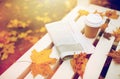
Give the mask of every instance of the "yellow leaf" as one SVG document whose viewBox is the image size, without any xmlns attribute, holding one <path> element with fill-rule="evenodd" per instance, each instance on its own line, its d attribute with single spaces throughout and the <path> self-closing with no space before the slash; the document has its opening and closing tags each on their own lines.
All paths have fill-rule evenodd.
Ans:
<svg viewBox="0 0 120 79">
<path fill-rule="evenodd" d="M 27 30 L 26 32 L 27 34 L 32 33 L 32 30 Z"/>
<path fill-rule="evenodd" d="M 31 58 L 32 61 L 31 70 L 34 77 L 38 75 L 39 74 L 44 75 L 42 76 L 47 76 L 53 74 L 53 70 L 51 69 L 50 64 L 52 64 L 56 63 L 56 59 L 54 58 L 50 58 L 49 56 L 52 50 L 50 49 L 44 49 L 43 51 L 39 52 L 38 52 L 35 50 L 32 51 Z"/>
<path fill-rule="evenodd" d="M 38 52 L 35 50 L 32 51 L 31 58 L 33 63 L 40 64 L 46 63 L 53 64 L 57 61 L 56 60 L 55 58 L 50 58 L 49 56 L 52 50 L 50 49 L 45 49 L 45 50 Z"/>
<path fill-rule="evenodd" d="M 19 25 L 18 26 L 23 28 L 27 27 L 27 23 L 20 21 L 19 20 Z"/>
<path fill-rule="evenodd" d="M 41 27 L 40 32 L 46 33 L 44 32 L 46 32 L 46 28 L 45 27 Z"/>
<path fill-rule="evenodd" d="M 86 15 L 90 14 L 89 13 L 88 11 L 84 10 L 79 10 L 79 12 L 78 12 L 81 16 Z"/>
<path fill-rule="evenodd" d="M 25 38 L 28 34 L 23 32 L 19 34 L 18 38 Z"/>
<path fill-rule="evenodd" d="M 78 73 L 82 78 L 85 70 L 85 69 L 88 59 L 86 58 L 87 54 L 85 53 L 82 53 L 74 55 L 73 59 L 70 61 L 74 72 L 77 73 Z"/>
<path fill-rule="evenodd" d="M 3 53 L 2 58 L 1 56 L 1 60 L 3 60 L 7 59 L 9 54 L 13 54 L 14 52 L 14 47 L 15 49 L 14 43 L 9 43 L 11 44 L 6 44 L 4 45 L 2 50 L 1 53 Z"/>
<path fill-rule="evenodd" d="M 7 53 L 3 53 L 2 58 L 1 56 L 1 60 L 4 60 L 8 58 L 8 54 Z"/>
<path fill-rule="evenodd" d="M 16 42 L 17 41 L 17 37 L 11 37 L 8 39 L 12 42 Z"/>
<path fill-rule="evenodd" d="M 39 74 L 41 74 L 43 76 L 47 76 L 53 73 L 52 69 L 50 68 L 49 64 L 38 64 L 32 63 L 31 68 L 32 73 L 34 77 L 38 75 Z"/>
<path fill-rule="evenodd" d="M 14 27 L 18 27 L 17 26 L 19 22 L 17 19 L 13 19 L 15 20 L 11 20 L 10 22 Z"/>
<path fill-rule="evenodd" d="M 15 50 L 14 47 L 15 49 L 14 43 L 8 43 L 10 44 L 5 44 L 3 50 L 2 50 L 4 53 L 13 54 Z"/>
<path fill-rule="evenodd" d="M 17 19 L 14 19 L 10 21 L 7 26 L 9 28 L 20 28 L 18 27 L 23 28 L 24 28 L 28 27 L 31 21 L 29 20 L 25 22 L 23 21 L 21 21 Z"/>
<path fill-rule="evenodd" d="M 16 36 L 17 35 L 17 31 L 11 31 L 10 34 L 12 36 Z"/>
</svg>

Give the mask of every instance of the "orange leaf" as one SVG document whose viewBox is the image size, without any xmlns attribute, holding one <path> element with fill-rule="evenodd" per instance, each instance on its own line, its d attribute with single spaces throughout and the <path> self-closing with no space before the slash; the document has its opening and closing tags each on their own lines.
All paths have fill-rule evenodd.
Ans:
<svg viewBox="0 0 120 79">
<path fill-rule="evenodd" d="M 35 50 L 32 51 L 31 58 L 33 63 L 40 64 L 46 63 L 50 64 L 54 64 L 56 61 L 56 59 L 54 58 L 50 58 L 49 56 L 52 50 L 50 49 L 45 49 L 45 50 L 38 52 Z"/>
<path fill-rule="evenodd" d="M 107 10 L 105 13 L 106 16 L 111 18 L 114 19 L 118 19 L 119 15 L 118 15 L 116 10 Z"/>
<path fill-rule="evenodd" d="M 50 49 L 46 49 L 40 52 L 35 51 L 37 50 L 33 50 L 31 56 L 32 63 L 31 70 L 34 77 L 39 74 L 44 75 L 42 76 L 47 76 L 52 74 L 53 72 L 50 66 L 50 64 L 52 64 L 56 63 L 56 59 L 54 58 L 50 58 L 49 55 L 50 55 L 52 50 Z"/>
<path fill-rule="evenodd" d="M 74 55 L 73 59 L 71 60 L 71 64 L 75 73 L 78 73 L 82 78 L 84 73 L 84 72 L 86 65 L 86 64 L 88 60 L 86 57 L 86 54 L 85 53 L 81 53 L 81 54 Z"/>
<path fill-rule="evenodd" d="M 120 28 L 118 28 L 114 31 L 113 32 L 113 36 L 115 36 L 115 41 L 120 41 Z"/>
<path fill-rule="evenodd" d="M 50 68 L 49 64 L 37 64 L 33 63 L 31 66 L 31 70 L 34 77 L 38 75 L 39 74 L 41 74 L 43 76 L 47 76 L 53 73 L 52 69 Z"/>
</svg>

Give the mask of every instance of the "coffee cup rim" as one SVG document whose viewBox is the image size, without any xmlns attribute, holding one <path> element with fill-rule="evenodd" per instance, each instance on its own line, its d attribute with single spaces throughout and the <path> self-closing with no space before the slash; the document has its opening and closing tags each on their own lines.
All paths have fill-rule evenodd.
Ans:
<svg viewBox="0 0 120 79">
<path fill-rule="evenodd" d="M 86 16 L 85 24 L 91 27 L 96 27 L 96 28 L 101 26 L 103 23 L 102 17 L 98 14 L 88 14 L 88 16 Z"/>
</svg>

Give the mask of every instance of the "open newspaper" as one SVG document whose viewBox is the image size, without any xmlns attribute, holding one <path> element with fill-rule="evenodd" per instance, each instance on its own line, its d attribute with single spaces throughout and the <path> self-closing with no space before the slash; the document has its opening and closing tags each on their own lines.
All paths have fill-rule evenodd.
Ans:
<svg viewBox="0 0 120 79">
<path fill-rule="evenodd" d="M 94 49 L 94 46 L 86 40 L 84 36 L 80 33 L 80 31 L 78 32 L 73 30 L 75 29 L 72 28 L 72 24 L 71 24 L 67 22 L 57 21 L 59 22 L 55 22 L 48 24 L 46 24 L 46 28 L 50 37 L 54 44 L 58 52 L 61 59 L 65 59 L 71 57 L 75 54 L 77 54 L 83 52 L 89 53 L 93 53 Z"/>
</svg>

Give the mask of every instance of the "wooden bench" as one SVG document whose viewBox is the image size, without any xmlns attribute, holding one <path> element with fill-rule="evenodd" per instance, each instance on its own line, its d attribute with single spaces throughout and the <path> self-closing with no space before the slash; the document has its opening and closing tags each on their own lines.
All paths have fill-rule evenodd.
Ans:
<svg viewBox="0 0 120 79">
<path fill-rule="evenodd" d="M 70 60 L 67 60 L 65 61 L 61 64 L 59 64 L 59 57 L 56 50 L 52 44 L 52 42 L 48 34 L 47 34 L 41 39 L 31 48 L 19 59 L 9 68 L 0 76 L 0 79 L 33 79 L 33 77 L 30 71 L 31 60 L 30 59 L 31 52 L 33 49 L 37 49 L 35 50 L 40 51 L 46 48 L 51 48 L 53 49 L 52 54 L 52 56 L 57 58 L 58 60 L 58 62 L 53 66 L 53 70 L 55 70 L 57 66 L 58 67 L 56 71 L 52 77 L 51 79 L 71 79 L 75 76 L 71 66 L 70 64 Z M 100 75 L 103 68 L 105 62 L 107 58 L 107 55 L 109 52 L 110 51 L 115 39 L 114 37 L 111 37 L 110 40 L 105 39 L 102 35 L 101 37 L 95 48 L 95 53 L 91 55 L 91 56 L 87 64 L 84 77 L 82 78 L 86 79 L 98 79 Z M 73 24 L 72 28 L 76 30 L 77 32 L 78 30 L 80 31 L 84 28 L 85 24 L 84 23 L 85 16 L 80 17 L 76 22 L 75 19 L 79 16 L 78 11 L 81 9 L 87 10 L 92 13 L 96 10 L 100 11 L 101 12 L 105 12 L 106 10 L 110 10 L 110 9 L 94 5 L 92 5 L 82 6 L 78 5 L 68 14 L 60 21 L 69 22 L 72 26 Z M 112 61 L 106 74 L 105 79 L 120 79 L 120 64 L 115 64 L 113 60 Z M 109 26 L 106 30 L 107 32 L 111 32 L 118 27 L 120 27 L 119 21 L 120 23 L 120 16 L 117 20 L 111 19 Z M 34 78 L 36 79 L 46 79 L 43 76 L 39 75 Z M 92 39 L 87 39 L 89 38 L 83 37 L 86 39 L 90 42 L 92 43 L 94 42 L 96 38 Z M 120 49 L 120 43 L 119 43 L 116 50 Z M 75 26 L 74 26 L 73 21 L 76 23 L 77 27 Z M 81 79 L 81 77 L 78 76 L 76 79 Z M 50 24 L 46 24 L 50 26 L 52 25 Z M 117 13 L 120 15 L 120 12 Z"/>
</svg>

